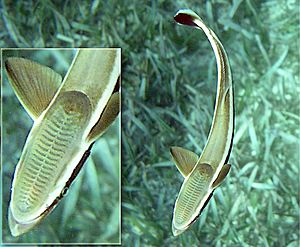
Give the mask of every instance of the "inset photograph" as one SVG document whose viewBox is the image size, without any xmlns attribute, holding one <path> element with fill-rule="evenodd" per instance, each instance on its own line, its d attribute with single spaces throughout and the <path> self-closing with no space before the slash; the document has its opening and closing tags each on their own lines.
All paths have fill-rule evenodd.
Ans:
<svg viewBox="0 0 300 247">
<path fill-rule="evenodd" d="M 120 94 L 121 48 L 98 48 L 96 49 L 2 49 L 2 194 L 2 238 L 4 244 L 22 243 L 35 244 L 43 243 L 54 244 L 60 243 L 79 244 L 119 244 L 121 240 L 121 201 L 120 160 Z"/>
</svg>

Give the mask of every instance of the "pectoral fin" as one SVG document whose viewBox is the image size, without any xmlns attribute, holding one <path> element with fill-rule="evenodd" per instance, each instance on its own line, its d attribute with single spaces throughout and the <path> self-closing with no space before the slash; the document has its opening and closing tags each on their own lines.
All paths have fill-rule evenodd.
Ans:
<svg viewBox="0 0 300 247">
<path fill-rule="evenodd" d="M 181 174 L 185 177 L 191 172 L 198 160 L 198 155 L 194 153 L 193 152 L 180 147 L 171 147 L 170 150 L 171 154 L 176 165 Z"/>
<path fill-rule="evenodd" d="M 18 98 L 21 103 L 33 120 L 39 117 L 39 116 L 48 106 L 60 85 L 63 78 L 57 73 L 48 67 L 39 64 L 30 60 L 22 58 L 15 58 L 13 57 L 6 60 L 5 65 L 8 77 L 11 84 Z"/>
<path fill-rule="evenodd" d="M 214 182 L 213 181 L 212 187 L 215 188 L 220 185 L 227 175 L 231 167 L 231 165 L 229 164 L 224 164 L 218 176 Z"/>
<path fill-rule="evenodd" d="M 120 96 L 119 92 L 115 92 L 117 93 L 113 93 L 108 102 L 106 107 L 103 112 L 99 120 L 96 124 L 92 129 L 88 136 L 88 140 L 90 141 L 94 141 L 95 140 L 102 135 L 109 126 L 115 119 L 119 113 L 120 109 Z"/>
</svg>

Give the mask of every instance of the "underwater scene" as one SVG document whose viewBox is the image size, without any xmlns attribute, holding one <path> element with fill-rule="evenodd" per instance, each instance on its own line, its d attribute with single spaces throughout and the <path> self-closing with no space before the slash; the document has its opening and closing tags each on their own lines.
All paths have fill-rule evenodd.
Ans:
<svg viewBox="0 0 300 247">
<path fill-rule="evenodd" d="M 177 0 L 129 1 L 12 1 L 2 0 L 1 5 L 2 23 L 0 44 L 2 53 L 1 66 L 2 120 L 1 124 L 2 220 L 2 244 L 68 244 L 143 246 L 299 246 L 299 168 L 300 152 L 299 20 L 299 0 L 271 0 L 267 1 L 245 0 L 181 1 Z M 9 209 L 14 172 L 21 156 L 26 139 L 34 122 L 17 98 L 8 80 L 6 60 L 10 57 L 23 57 L 49 67 L 64 78 L 79 48 L 121 48 L 121 72 L 115 86 L 109 79 L 110 91 L 99 98 L 103 109 L 111 109 L 108 98 L 118 91 L 121 96 L 120 113 L 102 136 L 97 139 L 88 158 L 67 192 L 61 191 L 56 208 L 50 211 L 51 205 L 44 203 L 44 212 L 48 215 L 31 229 L 16 238 L 11 233 L 9 223 Z M 82 63 L 84 77 L 89 77 L 95 64 L 91 59 Z M 83 150 L 78 157 L 86 156 Z M 115 73 L 107 69 L 109 76 Z M 57 197 L 49 196 L 55 202 Z M 90 109 L 81 113 L 88 114 Z"/>
</svg>

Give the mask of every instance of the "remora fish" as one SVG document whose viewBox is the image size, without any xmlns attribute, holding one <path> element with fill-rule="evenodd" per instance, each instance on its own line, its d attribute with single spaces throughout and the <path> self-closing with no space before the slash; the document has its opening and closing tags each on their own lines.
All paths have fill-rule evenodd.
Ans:
<svg viewBox="0 0 300 247">
<path fill-rule="evenodd" d="M 212 124 L 207 141 L 200 158 L 194 153 L 179 147 L 172 147 L 170 151 L 178 169 L 185 178 L 176 201 L 173 214 L 172 229 L 174 236 L 178 235 L 185 231 L 197 218 L 208 202 L 211 197 L 214 190 L 224 179 L 230 170 L 230 165 L 227 164 L 232 146 L 234 126 L 234 113 L 233 90 L 231 71 L 227 56 L 223 46 L 213 31 L 205 25 L 199 16 L 189 9 L 182 9 L 177 12 L 174 18 L 178 23 L 195 27 L 203 30 L 210 42 L 216 58 L 218 75 L 216 100 L 214 114 Z"/>
<path fill-rule="evenodd" d="M 5 65 L 9 80 L 19 100 L 35 122 L 28 136 L 21 156 L 15 170 L 11 192 L 11 198 L 9 208 L 9 226 L 13 236 L 18 236 L 28 231 L 37 224 L 49 213 L 53 210 L 79 172 L 90 152 L 92 146 L 96 139 L 100 137 L 118 115 L 120 108 L 119 86 L 120 66 L 120 49 L 79 49 L 63 81 L 60 75 L 49 68 L 23 58 L 8 58 Z"/>
</svg>

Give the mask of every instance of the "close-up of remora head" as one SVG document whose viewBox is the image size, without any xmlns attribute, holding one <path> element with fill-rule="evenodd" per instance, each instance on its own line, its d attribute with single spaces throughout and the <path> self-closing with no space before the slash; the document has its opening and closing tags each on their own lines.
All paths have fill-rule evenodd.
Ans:
<svg viewBox="0 0 300 247">
<path fill-rule="evenodd" d="M 105 131 L 117 116 L 120 110 L 119 80 L 120 74 L 120 49 L 79 49 L 66 76 L 62 81 L 61 76 L 49 68 L 27 59 L 14 57 L 6 59 L 5 66 L 7 75 L 16 95 L 23 106 L 34 121 L 33 126 L 28 136 L 20 158 L 15 170 L 11 191 L 11 198 L 9 208 L 9 226 L 13 236 L 21 235 L 31 229 L 55 207 L 79 172 L 90 152 L 92 145 Z"/>
</svg>

